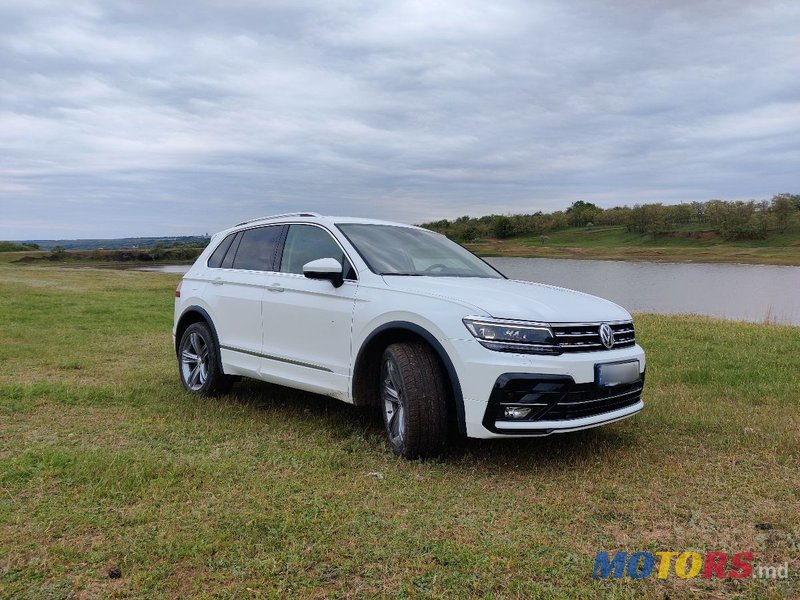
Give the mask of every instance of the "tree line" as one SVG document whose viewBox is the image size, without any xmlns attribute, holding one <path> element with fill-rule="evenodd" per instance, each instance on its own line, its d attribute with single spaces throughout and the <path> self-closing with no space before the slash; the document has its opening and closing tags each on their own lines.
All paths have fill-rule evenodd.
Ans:
<svg viewBox="0 0 800 600">
<path fill-rule="evenodd" d="M 0 252 L 11 252 L 32 251 L 39 250 L 40 246 L 35 243 L 20 243 L 8 241 L 0 241 Z"/>
<path fill-rule="evenodd" d="M 684 230 L 712 231 L 726 240 L 751 240 L 764 239 L 772 232 L 784 233 L 800 221 L 800 194 L 777 194 L 770 201 L 733 201 L 715 200 L 667 205 L 659 203 L 649 203 L 603 209 L 590 202 L 577 201 L 564 211 L 545 213 L 539 211 L 531 214 L 493 215 L 478 217 L 463 216 L 453 220 L 447 219 L 421 224 L 426 228 L 436 231 L 460 242 L 471 242 L 486 238 L 506 238 L 537 235 L 543 236 L 549 233 L 569 228 L 590 228 L 596 226 L 622 226 L 629 232 L 651 235 L 655 237 L 671 235 Z"/>
</svg>

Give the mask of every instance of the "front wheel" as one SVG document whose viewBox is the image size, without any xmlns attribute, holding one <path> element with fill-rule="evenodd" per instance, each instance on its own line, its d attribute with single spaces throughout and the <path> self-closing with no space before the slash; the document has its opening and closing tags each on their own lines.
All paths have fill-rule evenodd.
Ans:
<svg viewBox="0 0 800 600">
<path fill-rule="evenodd" d="M 195 394 L 208 395 L 224 393 L 228 391 L 232 383 L 232 378 L 221 372 L 219 357 L 219 352 L 210 329 L 206 323 L 199 322 L 189 326 L 182 335 L 178 351 L 179 372 L 182 385 L 188 391 Z"/>
<path fill-rule="evenodd" d="M 411 459 L 434 456 L 441 451 L 446 441 L 447 429 L 447 410 L 446 391 L 443 374 L 437 358 L 432 349 L 423 343 L 396 343 L 387 347 L 382 356 L 380 378 L 381 406 L 389 444 L 395 454 Z"/>
</svg>

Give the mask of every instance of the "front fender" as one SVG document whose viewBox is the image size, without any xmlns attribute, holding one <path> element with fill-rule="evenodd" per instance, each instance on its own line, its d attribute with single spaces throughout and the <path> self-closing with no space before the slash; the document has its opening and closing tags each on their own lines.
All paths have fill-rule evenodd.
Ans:
<svg viewBox="0 0 800 600">
<path fill-rule="evenodd" d="M 408 332 L 424 340 L 436 353 L 447 375 L 455 409 L 458 429 L 462 436 L 466 436 L 466 430 L 465 411 L 462 391 L 459 378 L 456 370 L 448 352 L 443 345 L 447 343 L 446 338 L 441 338 L 416 322 L 408 320 L 390 320 L 378 325 L 368 334 L 364 337 L 358 349 L 355 360 L 354 365 L 360 365 L 371 342 L 383 334 L 388 334 L 392 332 Z M 356 397 L 356 387 L 360 384 L 354 376 L 351 382 L 352 387 L 351 392 L 352 397 Z"/>
</svg>

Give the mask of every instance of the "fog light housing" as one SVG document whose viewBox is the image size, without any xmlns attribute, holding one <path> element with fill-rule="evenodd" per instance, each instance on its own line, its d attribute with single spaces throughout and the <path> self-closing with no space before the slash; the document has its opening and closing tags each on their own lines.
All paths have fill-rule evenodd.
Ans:
<svg viewBox="0 0 800 600">
<path fill-rule="evenodd" d="M 531 412 L 531 408 L 519 407 L 505 407 L 504 412 L 504 417 L 507 419 L 524 419 Z"/>
</svg>

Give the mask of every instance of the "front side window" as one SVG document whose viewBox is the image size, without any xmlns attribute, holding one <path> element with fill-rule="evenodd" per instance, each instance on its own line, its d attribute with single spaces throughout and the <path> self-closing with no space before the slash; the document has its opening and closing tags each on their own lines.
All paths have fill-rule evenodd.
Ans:
<svg viewBox="0 0 800 600">
<path fill-rule="evenodd" d="M 269 271 L 273 270 L 275 257 L 282 231 L 282 226 L 271 226 L 245 230 L 242 234 L 233 262 L 233 269 Z"/>
<path fill-rule="evenodd" d="M 335 258 L 343 267 L 343 274 L 345 279 L 355 279 L 355 273 L 341 248 L 329 233 L 320 227 L 308 225 L 290 225 L 284 247 L 279 270 L 285 273 L 303 274 L 303 266 L 311 261 L 323 258 Z"/>
<path fill-rule="evenodd" d="M 353 245 L 368 265 L 372 271 L 380 275 L 503 278 L 503 275 L 464 248 L 444 237 L 431 231 L 401 226 L 369 224 L 339 224 L 339 228 Z"/>
</svg>

